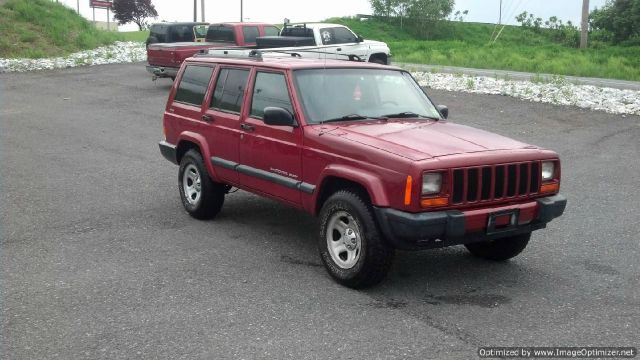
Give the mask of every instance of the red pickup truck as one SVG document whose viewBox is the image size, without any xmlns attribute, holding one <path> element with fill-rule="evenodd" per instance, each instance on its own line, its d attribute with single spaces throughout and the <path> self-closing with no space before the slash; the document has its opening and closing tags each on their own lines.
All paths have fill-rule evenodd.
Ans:
<svg viewBox="0 0 640 360">
<path fill-rule="evenodd" d="M 218 23 L 209 25 L 206 36 L 205 42 L 193 42 L 159 43 L 149 44 L 147 48 L 147 54 L 148 64 L 146 67 L 147 71 L 153 75 L 154 79 L 160 77 L 167 77 L 174 79 L 180 66 L 185 59 L 192 56 L 202 50 L 217 47 L 248 46 L 256 45 L 256 38 L 264 36 L 273 36 L 278 35 L 279 29 L 275 26 L 265 23 L 247 23 L 249 22 L 237 23 L 230 22 L 228 23 Z"/>
<path fill-rule="evenodd" d="M 358 288 L 374 285 L 383 279 L 391 265 L 395 249 L 428 249 L 463 244 L 473 255 L 492 260 L 506 260 L 519 254 L 528 244 L 532 231 L 544 228 L 547 223 L 564 212 L 567 200 L 559 193 L 561 172 L 559 157 L 555 152 L 498 135 L 447 121 L 448 109 L 434 104 L 408 72 L 396 67 L 361 62 L 304 58 L 256 56 L 250 58 L 198 56 L 186 60 L 178 73 L 167 102 L 163 118 L 164 139 L 159 144 L 161 155 L 179 166 L 178 183 L 182 204 L 188 213 L 199 220 L 213 218 L 222 208 L 225 197 L 233 187 L 271 198 L 319 217 L 318 245 L 321 258 L 330 275 L 342 285 Z"/>
</svg>

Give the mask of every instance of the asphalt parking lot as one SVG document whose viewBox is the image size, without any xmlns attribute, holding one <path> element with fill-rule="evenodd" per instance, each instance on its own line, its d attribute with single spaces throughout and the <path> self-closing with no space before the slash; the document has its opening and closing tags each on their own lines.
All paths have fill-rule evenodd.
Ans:
<svg viewBox="0 0 640 360">
<path fill-rule="evenodd" d="M 162 79 L 153 83 L 140 63 L 21 74 L 0 74 L 0 154 L 1 258 L 0 301 L 2 328 L 1 357 L 10 359 L 141 358 L 331 358 L 352 359 L 368 358 L 475 359 L 479 346 L 638 346 L 640 319 L 640 118 L 521 101 L 507 97 L 431 91 L 435 101 L 449 106 L 452 121 L 474 126 L 558 151 L 563 162 L 562 192 L 570 200 L 565 215 L 534 235 L 525 253 L 506 263 L 492 263 L 473 258 L 461 247 L 419 252 L 398 252 L 390 276 L 378 287 L 358 292 L 333 283 L 321 265 L 316 246 L 317 219 L 277 203 L 241 191 L 229 196 L 220 215 L 214 221 L 195 221 L 182 210 L 177 189 L 177 168 L 160 156 L 157 145 L 162 135 L 161 118 L 171 81 Z"/>
</svg>

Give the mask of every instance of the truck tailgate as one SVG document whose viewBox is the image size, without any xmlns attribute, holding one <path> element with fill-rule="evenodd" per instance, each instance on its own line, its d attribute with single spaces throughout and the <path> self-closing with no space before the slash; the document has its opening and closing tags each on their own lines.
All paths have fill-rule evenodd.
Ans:
<svg viewBox="0 0 640 360">
<path fill-rule="evenodd" d="M 158 43 L 149 45 L 147 49 L 147 57 L 149 65 L 171 67 L 180 67 L 181 63 L 187 58 L 191 57 L 200 51 L 209 48 L 223 46 L 220 43 L 186 42 L 184 43 Z"/>
</svg>

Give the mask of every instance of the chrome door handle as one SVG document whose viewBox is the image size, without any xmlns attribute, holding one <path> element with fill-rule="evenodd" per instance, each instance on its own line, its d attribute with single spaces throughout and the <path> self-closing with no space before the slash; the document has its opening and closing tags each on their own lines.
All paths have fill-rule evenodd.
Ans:
<svg viewBox="0 0 640 360">
<path fill-rule="evenodd" d="M 242 129 L 248 132 L 251 132 L 255 130 L 255 127 L 252 125 L 245 123 L 243 123 L 240 125 L 241 129 Z"/>
</svg>

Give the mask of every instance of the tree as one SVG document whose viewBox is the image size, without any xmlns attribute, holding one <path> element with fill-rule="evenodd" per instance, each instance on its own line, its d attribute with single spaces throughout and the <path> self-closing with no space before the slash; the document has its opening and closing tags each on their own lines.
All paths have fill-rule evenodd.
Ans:
<svg viewBox="0 0 640 360">
<path fill-rule="evenodd" d="M 452 12 L 455 0 L 369 0 L 375 15 L 389 18 L 396 17 L 400 19 L 401 23 L 405 20 L 410 23 L 413 30 L 421 36 L 427 36 L 438 22 L 447 18 Z"/>
<path fill-rule="evenodd" d="M 114 13 L 114 17 L 120 25 L 132 22 L 138 25 L 139 29 L 142 30 L 148 25 L 146 19 L 150 17 L 156 18 L 158 14 L 154 6 L 151 2 L 151 0 L 114 0 L 112 9 Z"/>
<path fill-rule="evenodd" d="M 602 9 L 595 9 L 590 13 L 591 26 L 593 30 L 604 30 L 610 32 L 613 36 L 613 42 L 618 43 L 631 40 L 640 41 L 640 0 L 609 0 Z"/>
</svg>

